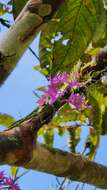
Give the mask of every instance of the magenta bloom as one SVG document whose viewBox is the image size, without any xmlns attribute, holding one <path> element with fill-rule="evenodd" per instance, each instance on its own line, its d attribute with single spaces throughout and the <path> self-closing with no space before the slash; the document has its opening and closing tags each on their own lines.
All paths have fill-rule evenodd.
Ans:
<svg viewBox="0 0 107 190">
<path fill-rule="evenodd" d="M 61 84 L 68 81 L 67 80 L 69 77 L 69 73 L 68 75 L 65 71 L 65 73 L 60 74 L 62 73 L 60 73 L 55 76 L 56 77 L 50 78 L 50 82 L 52 86 L 57 87 Z"/>
<path fill-rule="evenodd" d="M 44 93 L 48 94 L 46 95 L 49 96 L 49 103 L 52 104 L 54 103 L 59 96 L 58 91 L 58 90 L 55 86 L 51 85 L 49 85 L 48 90 Z"/>
<path fill-rule="evenodd" d="M 48 100 L 49 96 L 46 94 L 44 95 L 43 95 L 39 98 L 38 102 L 39 106 L 42 106 L 48 102 Z"/>
<path fill-rule="evenodd" d="M 6 186 L 7 186 L 12 190 L 21 190 L 18 185 L 18 184 L 14 182 L 14 181 L 11 177 L 7 178 L 9 177 L 5 177 L 4 184 Z"/>
<path fill-rule="evenodd" d="M 86 107 L 86 103 L 85 102 L 84 97 L 79 94 L 71 94 L 71 95 L 68 100 L 68 103 L 75 108 L 78 109 L 78 110 Z"/>
<path fill-rule="evenodd" d="M 4 171 L 0 171 L 0 180 L 3 180 L 5 176 L 4 173 Z"/>
<path fill-rule="evenodd" d="M 79 88 L 80 86 L 80 84 L 78 80 L 74 80 L 70 82 L 69 85 L 71 88 Z"/>
<path fill-rule="evenodd" d="M 44 96 L 43 94 L 39 100 L 38 99 L 38 103 L 41 107 L 42 106 L 45 104 L 50 103 L 48 104 L 53 104 L 57 99 L 58 98 L 64 95 L 65 92 L 68 87 L 70 87 L 72 91 L 73 92 L 75 88 L 81 87 L 80 86 L 80 84 L 78 80 L 79 76 L 75 73 L 70 75 L 65 72 L 63 73 L 59 73 L 55 76 L 53 78 L 49 77 L 49 84 L 46 91 L 44 91 Z M 75 108 L 79 109 L 82 105 L 83 101 L 83 97 L 78 94 L 74 94 L 74 95 L 72 94 L 69 99 L 68 102 L 74 106 Z"/>
<path fill-rule="evenodd" d="M 15 190 L 21 190 L 17 183 L 13 182 L 15 181 L 10 177 L 6 177 L 4 173 L 4 171 L 0 171 L 0 190 L 6 189 Z"/>
<path fill-rule="evenodd" d="M 50 83 L 46 92 L 45 93 L 50 97 L 49 102 L 51 104 L 53 104 L 56 100 L 56 99 L 64 94 L 64 92 L 61 92 L 60 89 L 60 85 L 64 83 L 67 83 L 67 80 L 69 76 L 66 72 L 64 73 L 60 73 L 55 76 L 56 77 L 50 78 Z"/>
</svg>

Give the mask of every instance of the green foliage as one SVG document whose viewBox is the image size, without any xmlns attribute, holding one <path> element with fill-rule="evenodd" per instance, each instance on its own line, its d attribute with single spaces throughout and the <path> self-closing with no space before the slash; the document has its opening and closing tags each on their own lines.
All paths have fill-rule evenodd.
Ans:
<svg viewBox="0 0 107 190">
<path fill-rule="evenodd" d="M 107 118 L 106 120 L 107 116 L 107 94 L 106 94 L 107 92 L 106 87 L 103 86 L 99 84 L 97 85 L 92 85 L 88 90 L 88 95 L 89 101 L 91 105 L 92 106 L 90 110 L 90 114 L 89 116 L 90 120 L 92 123 L 97 134 L 104 134 L 102 135 L 106 134 L 107 130 Z"/>
<path fill-rule="evenodd" d="M 96 159 L 95 158 L 97 149 L 100 142 L 100 139 L 98 135 L 93 133 L 94 134 L 89 134 L 89 136 L 87 138 L 85 145 L 85 149 L 89 148 L 87 149 L 89 150 L 88 153 L 86 155 L 92 160 Z"/>
<path fill-rule="evenodd" d="M 27 2 L 29 0 L 14 0 L 16 1 L 12 0 L 11 1 L 13 5 L 13 13 L 14 19 L 18 16 L 20 12 L 23 8 Z"/>
<path fill-rule="evenodd" d="M 0 16 L 4 15 L 6 12 L 5 4 L 0 3 Z"/>
<path fill-rule="evenodd" d="M 106 105 L 104 113 L 102 117 L 102 129 L 101 134 L 103 135 L 107 134 L 107 107 Z"/>
<path fill-rule="evenodd" d="M 58 11 L 54 18 L 52 20 L 42 33 L 41 37 L 40 46 L 40 52 L 41 66 L 44 70 L 44 68 L 48 71 L 48 75 L 53 75 L 59 71 L 66 71 L 70 72 L 73 66 L 79 59 L 83 54 L 89 43 L 92 39 L 96 41 L 101 37 L 104 32 L 105 26 L 105 13 L 103 5 L 102 0 L 90 0 L 86 1 L 76 0 L 66 0 L 65 3 Z"/>
<path fill-rule="evenodd" d="M 63 136 L 65 133 L 67 129 L 66 127 L 57 126 L 57 132 L 59 136 Z"/>
<path fill-rule="evenodd" d="M 75 153 L 76 151 L 76 147 L 80 141 L 81 129 L 81 127 L 74 127 L 76 128 L 69 127 L 68 130 L 68 146 L 70 150 L 70 151 Z"/>
<path fill-rule="evenodd" d="M 10 126 L 11 124 L 15 122 L 14 118 L 10 115 L 6 114 L 0 114 L 0 125 L 2 125 L 6 127 Z"/>
<path fill-rule="evenodd" d="M 45 129 L 45 131 L 44 131 L 42 136 L 45 143 L 48 147 L 52 147 L 53 146 L 54 138 L 54 132 L 52 128 L 47 128 L 49 129 Z"/>
<path fill-rule="evenodd" d="M 83 112 L 77 110 L 73 110 L 68 104 L 65 104 L 65 105 L 61 107 L 61 108 L 58 112 L 56 117 L 53 118 L 52 123 L 54 124 L 61 125 L 59 124 L 67 122 L 72 121 L 77 121 L 78 120 L 82 123 L 86 121 L 86 118 Z"/>
<path fill-rule="evenodd" d="M 91 110 L 90 119 L 94 127 L 98 133 L 99 133 L 101 129 L 102 119 L 102 115 L 101 104 L 99 103 L 102 103 L 103 97 L 104 96 L 100 93 L 93 87 L 94 88 L 90 88 L 89 93 L 89 103 L 90 103 L 92 107 Z M 100 101 L 102 102 L 99 102 Z"/>
<path fill-rule="evenodd" d="M 18 171 L 18 167 L 14 166 L 11 166 L 11 173 L 14 179 L 16 176 Z"/>
</svg>

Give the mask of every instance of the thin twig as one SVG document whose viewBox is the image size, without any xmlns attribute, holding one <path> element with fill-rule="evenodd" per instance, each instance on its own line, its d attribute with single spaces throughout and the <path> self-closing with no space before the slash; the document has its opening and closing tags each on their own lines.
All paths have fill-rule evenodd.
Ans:
<svg viewBox="0 0 107 190">
<path fill-rule="evenodd" d="M 78 190 L 78 189 L 80 185 L 81 184 L 77 184 L 76 188 L 74 189 L 77 190 Z"/>
<path fill-rule="evenodd" d="M 82 190 L 84 189 L 85 185 L 85 183 L 83 183 L 81 189 Z"/>
<path fill-rule="evenodd" d="M 66 180 L 66 178 L 64 178 L 60 185 L 59 189 L 57 190 L 63 190 L 63 186 Z"/>
<path fill-rule="evenodd" d="M 37 58 L 40 63 L 40 59 L 31 47 L 28 48 L 32 54 L 36 57 L 36 60 Z"/>
</svg>

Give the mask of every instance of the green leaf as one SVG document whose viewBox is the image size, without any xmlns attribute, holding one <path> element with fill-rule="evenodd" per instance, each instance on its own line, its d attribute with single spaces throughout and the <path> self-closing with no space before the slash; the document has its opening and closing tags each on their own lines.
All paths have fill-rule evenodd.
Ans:
<svg viewBox="0 0 107 190">
<path fill-rule="evenodd" d="M 102 119 L 102 129 L 101 134 L 103 135 L 107 134 L 107 107 L 106 105 L 105 109 Z"/>
<path fill-rule="evenodd" d="M 76 147 L 78 144 L 80 140 L 81 131 L 81 127 L 74 128 L 70 128 L 69 126 L 68 133 L 68 146 L 70 150 L 70 151 L 75 153 L 76 151 Z"/>
<path fill-rule="evenodd" d="M 34 66 L 34 68 L 36 71 L 40 71 L 41 69 L 40 64 L 38 64 Z"/>
<path fill-rule="evenodd" d="M 100 1 L 97 1 L 97 5 L 102 7 L 101 8 L 101 9 L 96 10 L 99 12 L 96 16 L 97 17 L 97 21 L 95 30 L 94 34 L 93 39 L 92 39 L 94 43 L 95 43 L 101 39 L 105 32 L 106 29 L 107 31 L 106 22 L 107 22 L 106 19 L 107 21 L 106 17 L 107 19 L 106 13 L 106 9 L 105 11 L 104 6 L 105 5 L 101 6 Z M 103 2 L 102 3 L 103 5 Z"/>
<path fill-rule="evenodd" d="M 15 166 L 11 166 L 11 173 L 14 178 L 16 177 L 18 169 L 19 168 Z"/>
<path fill-rule="evenodd" d="M 0 16 L 3 16 L 6 12 L 6 5 L 1 3 L 0 3 Z"/>
<path fill-rule="evenodd" d="M 89 93 L 89 102 L 90 102 L 92 107 L 91 110 L 90 116 L 90 120 L 92 123 L 95 129 L 99 132 L 101 130 L 102 116 L 100 107 L 100 103 L 99 102 L 96 98 L 93 92 L 93 94 L 91 93 Z"/>
<path fill-rule="evenodd" d="M 10 126 L 11 124 L 15 122 L 14 118 L 10 115 L 6 114 L 0 114 L 0 125 L 2 125 L 6 127 Z"/>
<path fill-rule="evenodd" d="M 46 91 L 46 86 L 42 86 L 37 88 L 36 87 L 36 91 L 42 91 L 42 92 Z"/>
<path fill-rule="evenodd" d="M 103 119 L 105 113 L 105 109 L 107 105 L 107 101 L 104 96 L 104 91 L 102 90 L 101 92 L 100 86 L 96 85 L 92 85 L 88 90 L 88 94 L 89 102 L 90 103 L 92 107 L 91 106 L 89 118 L 93 125 L 95 130 L 97 133 L 98 134 L 100 133 L 101 135 L 103 121 L 104 117 Z"/>
<path fill-rule="evenodd" d="M 72 110 L 70 106 L 68 104 L 64 104 L 66 105 L 62 106 L 58 112 L 57 116 L 53 118 L 52 123 L 55 124 L 59 125 L 64 122 L 72 121 L 77 120 L 79 112 L 75 110 Z"/>
<path fill-rule="evenodd" d="M 43 134 L 43 139 L 45 143 L 48 147 L 52 147 L 53 146 L 54 138 L 54 130 L 50 128 L 46 130 L 45 130 Z"/>
<path fill-rule="evenodd" d="M 39 136 L 43 135 L 43 134 L 45 130 L 45 126 L 41 127 L 37 132 L 37 136 Z"/>
<path fill-rule="evenodd" d="M 92 56 L 96 56 L 101 52 L 101 48 L 91 48 L 87 53 Z"/>
<path fill-rule="evenodd" d="M 89 159 L 94 160 L 95 158 L 96 153 L 98 146 L 100 142 L 100 139 L 98 135 L 94 134 L 93 135 L 89 135 L 87 138 L 85 146 L 85 149 L 89 148 L 87 149 L 89 150 L 88 153 L 85 155 L 87 155 Z"/>
<path fill-rule="evenodd" d="M 89 43 L 92 40 L 96 30 L 99 32 L 99 36 L 103 33 L 97 30 L 98 27 L 104 23 L 105 13 L 103 4 L 102 0 L 90 0 L 86 1 L 80 0 L 66 0 L 65 2 L 60 8 L 55 16 L 50 23 L 45 29 L 42 33 L 40 43 L 40 51 L 41 67 L 47 69 L 48 73 L 48 75 L 53 75 L 59 71 L 66 71 L 70 72 L 73 66 L 83 54 Z M 100 25 L 99 24 L 99 16 L 100 18 Z"/>
<path fill-rule="evenodd" d="M 27 2 L 29 0 L 12 0 L 13 8 L 13 13 L 14 19 L 17 17 Z"/>
<path fill-rule="evenodd" d="M 47 76 L 48 74 L 48 73 L 47 69 L 43 68 L 43 70 L 40 65 L 40 64 L 36 65 L 34 67 L 35 70 L 40 72 L 42 75 Z"/>
<path fill-rule="evenodd" d="M 52 122 L 58 125 L 64 122 L 72 121 L 77 120 L 78 114 L 78 112 L 71 110 L 71 111 L 69 114 L 66 110 L 65 115 L 64 113 L 62 114 L 58 114 L 58 116 L 57 116 L 54 118 L 53 118 Z"/>
<path fill-rule="evenodd" d="M 89 94 L 88 93 L 89 97 L 89 100 L 92 106 L 92 108 L 88 110 L 88 114 L 86 110 L 85 114 L 89 119 L 90 117 L 91 122 L 92 122 L 95 129 L 100 129 L 100 134 L 103 135 L 107 134 L 107 86 L 105 85 L 100 84 L 96 84 L 95 86 L 95 84 L 91 86 L 88 92 Z"/>
<path fill-rule="evenodd" d="M 59 136 L 63 136 L 64 135 L 66 131 L 66 127 L 64 127 L 58 126 L 57 128 L 57 132 Z"/>
<path fill-rule="evenodd" d="M 105 27 L 105 29 L 104 33 L 100 38 L 99 40 L 95 41 L 93 41 L 93 47 L 98 47 L 102 48 L 100 47 L 104 48 L 104 47 L 107 43 L 107 27 Z M 105 16 L 105 18 L 106 18 L 106 17 Z"/>
</svg>

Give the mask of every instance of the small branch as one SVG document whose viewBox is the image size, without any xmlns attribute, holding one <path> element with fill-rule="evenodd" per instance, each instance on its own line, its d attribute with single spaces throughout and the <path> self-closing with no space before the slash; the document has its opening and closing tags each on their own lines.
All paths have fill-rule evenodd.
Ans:
<svg viewBox="0 0 107 190">
<path fill-rule="evenodd" d="M 31 53 L 35 56 L 38 61 L 40 62 L 40 60 L 36 53 L 34 52 L 32 48 L 29 47 L 28 49 L 29 49 Z"/>
</svg>

